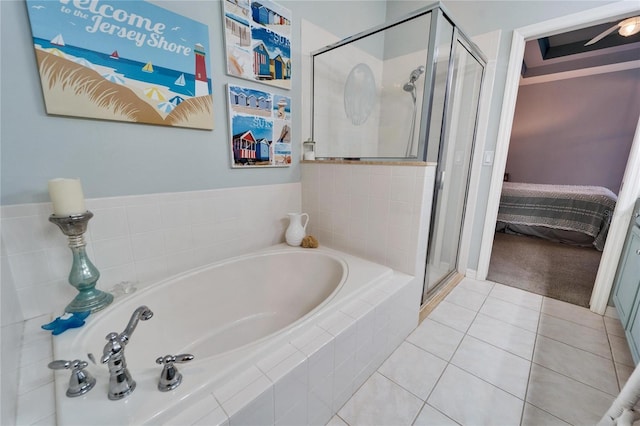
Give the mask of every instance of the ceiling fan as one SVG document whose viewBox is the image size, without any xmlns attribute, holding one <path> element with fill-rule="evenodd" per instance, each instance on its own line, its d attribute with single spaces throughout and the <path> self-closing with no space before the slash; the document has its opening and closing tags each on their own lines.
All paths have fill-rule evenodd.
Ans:
<svg viewBox="0 0 640 426">
<path fill-rule="evenodd" d="M 635 16 L 623 20 L 618 23 L 595 37 L 586 43 L 584 46 L 588 46 L 593 44 L 599 41 L 607 36 L 613 32 L 617 29 L 619 34 L 626 37 L 633 35 L 640 32 L 640 16 Z"/>
</svg>

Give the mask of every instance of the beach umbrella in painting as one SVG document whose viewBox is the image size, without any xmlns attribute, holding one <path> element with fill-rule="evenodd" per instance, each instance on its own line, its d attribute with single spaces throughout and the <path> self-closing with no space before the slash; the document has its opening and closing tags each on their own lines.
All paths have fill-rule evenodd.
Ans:
<svg viewBox="0 0 640 426">
<path fill-rule="evenodd" d="M 144 93 L 146 97 L 153 100 L 164 101 L 167 99 L 165 97 L 157 87 L 151 87 L 149 88 L 144 89 Z"/>
<path fill-rule="evenodd" d="M 102 77 L 111 82 L 114 83 L 118 84 L 123 85 L 125 84 L 125 80 L 117 75 L 112 73 L 106 73 L 108 74 L 103 74 Z"/>
<path fill-rule="evenodd" d="M 90 62 L 84 58 L 76 58 L 75 57 L 74 62 L 90 69 L 95 69 L 94 65 Z"/>
<path fill-rule="evenodd" d="M 165 113 L 170 113 L 175 107 L 175 105 L 170 102 L 162 102 L 157 105 L 157 108 L 161 111 Z"/>
<path fill-rule="evenodd" d="M 66 58 L 66 54 L 63 53 L 60 49 L 54 48 L 51 48 L 47 49 L 43 49 L 52 55 L 64 58 Z"/>
<path fill-rule="evenodd" d="M 174 96 L 173 98 L 169 99 L 169 102 L 176 106 L 183 102 L 184 100 L 185 99 L 179 96 Z"/>
</svg>

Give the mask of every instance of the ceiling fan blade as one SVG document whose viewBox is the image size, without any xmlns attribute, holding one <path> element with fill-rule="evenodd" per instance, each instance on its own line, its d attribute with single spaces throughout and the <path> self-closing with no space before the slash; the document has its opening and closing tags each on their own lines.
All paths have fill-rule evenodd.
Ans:
<svg viewBox="0 0 640 426">
<path fill-rule="evenodd" d="M 611 33 L 618 29 L 619 26 L 618 23 L 595 37 L 586 43 L 584 46 L 588 46 L 593 44 L 599 41 Z"/>
</svg>

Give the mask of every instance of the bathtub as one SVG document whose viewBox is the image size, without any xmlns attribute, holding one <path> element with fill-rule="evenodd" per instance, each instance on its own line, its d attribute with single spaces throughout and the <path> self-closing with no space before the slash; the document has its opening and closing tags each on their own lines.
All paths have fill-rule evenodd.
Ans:
<svg viewBox="0 0 640 426">
<path fill-rule="evenodd" d="M 413 277 L 396 272 L 387 267 L 327 248 L 311 250 L 280 245 L 248 255 L 233 258 L 195 269 L 148 286 L 115 302 L 104 310 L 90 316 L 83 327 L 68 331 L 54 338 L 54 359 L 86 359 L 91 352 L 99 363 L 108 333 L 123 331 L 132 313 L 138 306 L 146 305 L 155 313 L 151 319 L 139 322 L 125 350 L 128 368 L 137 384 L 135 391 L 124 399 L 114 402 L 107 398 L 109 377 L 106 365 L 89 364 L 88 371 L 97 378 L 97 385 L 85 395 L 75 398 L 65 397 L 69 371 L 55 371 L 56 412 L 58 425 L 129 424 L 324 424 L 417 324 L 419 292 L 412 287 Z M 161 392 L 156 389 L 162 367 L 154 363 L 159 356 L 192 353 L 195 360 L 176 365 L 183 376 L 182 384 L 172 392 Z"/>
</svg>

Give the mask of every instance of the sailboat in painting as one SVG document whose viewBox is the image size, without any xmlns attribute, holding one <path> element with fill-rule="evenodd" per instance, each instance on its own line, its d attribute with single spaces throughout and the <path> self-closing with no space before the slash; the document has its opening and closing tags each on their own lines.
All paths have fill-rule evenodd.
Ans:
<svg viewBox="0 0 640 426">
<path fill-rule="evenodd" d="M 142 71 L 146 72 L 151 73 L 154 71 L 153 68 L 153 66 L 151 62 L 147 62 L 143 68 L 142 67 Z"/>
<path fill-rule="evenodd" d="M 65 43 L 63 38 L 61 34 L 57 34 L 51 41 L 51 44 L 59 46 L 65 46 Z"/>
<path fill-rule="evenodd" d="M 114 50 L 112 54 L 110 56 L 111 59 L 119 59 L 119 55 L 117 51 L 118 50 Z"/>
<path fill-rule="evenodd" d="M 186 85 L 184 73 L 183 73 L 176 79 L 177 80 L 173 83 L 177 86 L 184 86 Z"/>
</svg>

